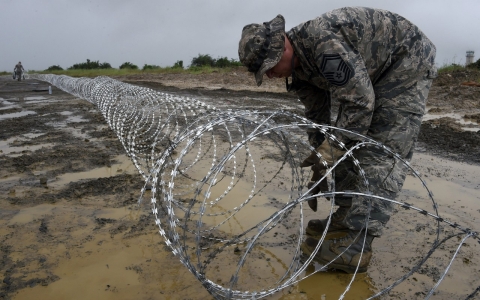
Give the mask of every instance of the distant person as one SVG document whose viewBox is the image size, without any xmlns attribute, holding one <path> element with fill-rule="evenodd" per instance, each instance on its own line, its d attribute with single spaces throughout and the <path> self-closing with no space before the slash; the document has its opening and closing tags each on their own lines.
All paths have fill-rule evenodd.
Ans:
<svg viewBox="0 0 480 300">
<path fill-rule="evenodd" d="M 419 28 L 400 15 L 384 10 L 360 7 L 345 7 L 328 12 L 312 20 L 307 21 L 285 32 L 285 19 L 280 15 L 268 22 L 246 25 L 243 29 L 238 51 L 240 60 L 255 76 L 256 83 L 259 87 L 265 74 L 270 78 L 285 77 L 287 90 L 295 92 L 305 107 L 305 117 L 318 124 L 331 125 L 332 103 L 339 107 L 338 115 L 334 118 L 336 127 L 366 136 L 390 148 L 406 161 L 411 160 L 425 110 L 428 93 L 436 73 L 434 61 L 436 48 Z M 328 232 L 345 232 L 346 236 L 338 240 L 327 237 L 314 259 L 321 264 L 332 262 L 329 267 L 353 273 L 359 264 L 358 273 L 366 272 L 371 258 L 373 238 L 380 236 L 393 211 L 393 203 L 358 195 L 352 196 L 335 197 L 335 204 L 340 206 L 332 216 Z M 340 191 L 366 191 L 362 185 L 364 176 L 368 181 L 371 194 L 393 200 L 402 187 L 406 176 L 406 168 L 394 157 L 372 145 L 366 145 L 353 152 L 365 174 L 361 174 L 349 156 L 338 165 L 335 174 L 335 182 Z M 322 132 L 314 128 L 307 130 L 309 142 L 331 167 L 350 148 L 361 140 L 358 135 L 340 131 L 331 131 L 346 148 L 328 141 Z M 315 219 L 309 221 L 306 232 L 310 235 L 302 245 L 303 252 L 312 252 L 326 227 L 327 219 Z M 312 167 L 313 172 L 312 183 L 320 179 L 319 174 L 326 169 L 313 152 L 299 167 Z M 316 211 L 316 200 L 309 206 Z M 290 76 L 293 82 L 287 83 Z"/>
<path fill-rule="evenodd" d="M 16 64 L 14 68 L 15 78 L 18 76 L 18 81 L 22 81 L 21 80 L 24 70 L 23 66 L 19 60 L 18 64 Z"/>
</svg>

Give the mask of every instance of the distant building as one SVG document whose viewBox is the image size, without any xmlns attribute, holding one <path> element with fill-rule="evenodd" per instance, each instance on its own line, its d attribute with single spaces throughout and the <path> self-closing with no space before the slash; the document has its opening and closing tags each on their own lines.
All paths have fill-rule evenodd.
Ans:
<svg viewBox="0 0 480 300">
<path fill-rule="evenodd" d="M 466 62 L 465 64 L 466 66 L 470 64 L 474 63 L 474 51 L 467 51 L 466 54 Z"/>
</svg>

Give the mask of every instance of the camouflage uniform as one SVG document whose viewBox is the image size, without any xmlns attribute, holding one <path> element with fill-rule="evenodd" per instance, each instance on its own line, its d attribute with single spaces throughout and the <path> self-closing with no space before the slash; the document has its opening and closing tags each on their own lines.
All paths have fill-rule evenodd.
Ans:
<svg viewBox="0 0 480 300">
<path fill-rule="evenodd" d="M 319 124 L 331 124 L 331 109 L 332 103 L 340 106 L 335 126 L 365 135 L 387 146 L 406 160 L 411 159 L 424 113 L 429 89 L 436 72 L 434 62 L 436 49 L 430 40 L 414 25 L 403 17 L 388 11 L 366 8 L 341 8 L 327 13 L 291 29 L 286 34 L 300 63 L 294 70 L 292 83 L 287 89 L 296 92 L 305 107 L 305 113 L 307 118 Z M 392 157 L 372 146 L 359 149 L 353 154 L 359 161 L 369 183 L 369 189 L 372 194 L 393 199 L 402 187 L 406 176 L 406 169 Z M 369 198 L 362 197 L 340 198 L 340 205 L 351 206 L 343 224 L 353 230 L 360 230 L 364 224 Z M 392 203 L 373 199 L 368 226 L 370 235 L 380 236 L 392 212 Z M 337 184 L 348 190 L 365 190 L 361 185 L 360 176 L 350 161 L 346 161 L 337 171 L 336 178 Z M 323 134 L 311 129 L 308 133 L 310 144 L 316 148 L 324 141 Z M 359 139 L 354 135 L 337 131 L 334 135 L 349 147 Z M 342 182 L 346 177 L 349 183 Z"/>
<path fill-rule="evenodd" d="M 18 81 L 21 81 L 21 79 L 24 69 L 20 61 L 18 64 L 16 64 L 14 69 L 15 77 L 19 76 L 18 77 Z"/>
</svg>

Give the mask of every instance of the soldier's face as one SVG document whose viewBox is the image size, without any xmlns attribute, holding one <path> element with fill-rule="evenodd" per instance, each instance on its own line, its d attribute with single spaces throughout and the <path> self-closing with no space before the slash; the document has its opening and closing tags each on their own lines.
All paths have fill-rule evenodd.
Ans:
<svg viewBox="0 0 480 300">
<path fill-rule="evenodd" d="M 291 58 L 292 58 L 293 53 L 293 49 L 290 44 L 289 40 L 285 37 L 285 42 L 284 51 L 282 56 L 280 60 L 274 67 L 270 69 L 265 73 L 268 77 L 269 78 L 285 78 L 290 76 L 292 72 Z"/>
</svg>

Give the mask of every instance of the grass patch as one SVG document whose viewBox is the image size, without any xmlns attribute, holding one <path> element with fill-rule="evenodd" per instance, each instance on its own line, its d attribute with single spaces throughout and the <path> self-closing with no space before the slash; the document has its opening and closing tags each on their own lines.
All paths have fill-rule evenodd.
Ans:
<svg viewBox="0 0 480 300">
<path fill-rule="evenodd" d="M 165 68 L 159 68 L 143 70 L 135 69 L 89 69 L 63 70 L 41 71 L 29 71 L 30 74 L 36 73 L 41 74 L 47 74 L 66 75 L 72 77 L 83 77 L 112 76 L 122 76 L 140 74 L 155 74 L 178 73 L 183 74 L 205 74 L 217 72 L 229 72 L 236 69 L 242 67 L 236 67 L 218 68 L 207 66 L 203 66 L 201 67 L 192 67 L 187 69 L 167 67 Z M 6 72 L 5 72 L 5 74 L 11 74 Z"/>
<path fill-rule="evenodd" d="M 440 73 L 448 72 L 459 71 L 463 71 L 468 69 L 464 66 L 456 64 L 451 64 L 449 65 L 445 65 L 439 68 L 438 71 Z"/>
</svg>

